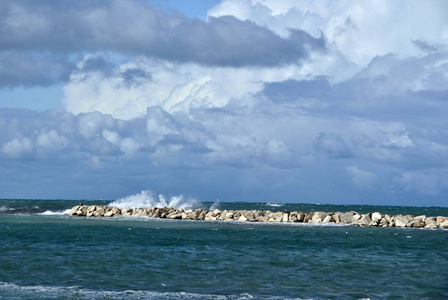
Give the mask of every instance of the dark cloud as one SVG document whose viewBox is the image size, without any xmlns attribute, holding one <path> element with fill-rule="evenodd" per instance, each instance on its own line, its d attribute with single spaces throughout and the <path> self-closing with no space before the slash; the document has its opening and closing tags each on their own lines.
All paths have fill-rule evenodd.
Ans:
<svg viewBox="0 0 448 300">
<path fill-rule="evenodd" d="M 273 66 L 296 62 L 307 57 L 309 51 L 325 49 L 324 38 L 316 39 L 301 30 L 293 30 L 288 38 L 282 38 L 271 31 L 252 22 L 239 20 L 233 17 L 210 18 L 207 22 L 197 19 L 189 19 L 179 14 L 169 14 L 143 0 L 123 1 L 110 1 L 94 0 L 92 1 L 59 1 L 55 4 L 44 1 L 26 1 L 0 2 L 2 14 L 0 25 L 0 49 L 7 50 L 34 51 L 50 51 L 54 53 L 77 53 L 85 51 L 112 51 L 133 55 L 142 55 L 180 62 L 190 62 L 208 65 L 237 67 L 244 66 Z"/>
<path fill-rule="evenodd" d="M 27 86 L 48 86 L 59 82 L 68 80 L 71 72 L 75 69 L 75 65 L 67 59 L 67 57 L 63 55 L 55 55 L 48 53 L 29 53 L 9 51 L 0 52 L 0 88 L 4 87 Z"/>
<path fill-rule="evenodd" d="M 423 39 L 418 39 L 416 40 L 412 40 L 413 45 L 424 52 L 429 53 L 431 53 L 439 51 L 441 46 L 437 46 L 433 44 L 432 44 L 427 41 Z"/>
<path fill-rule="evenodd" d="M 152 80 L 152 76 L 145 70 L 141 68 L 130 68 L 120 73 L 120 76 L 124 84 L 128 87 L 129 87 L 140 84 L 141 83 L 148 80 Z"/>
<path fill-rule="evenodd" d="M 294 80 L 290 80 L 279 82 L 274 82 L 265 84 L 262 94 L 263 96 L 276 103 L 293 102 L 300 100 L 302 98 L 306 98 L 327 99 L 333 96 L 333 90 L 328 81 L 324 78 L 317 78 L 313 80 L 306 80 L 300 81 Z"/>
<path fill-rule="evenodd" d="M 345 142 L 343 138 L 339 134 L 333 133 L 326 133 L 322 132 L 313 142 L 314 149 L 319 152 L 323 153 L 330 159 L 342 159 L 353 158 L 352 152 Z"/>
</svg>

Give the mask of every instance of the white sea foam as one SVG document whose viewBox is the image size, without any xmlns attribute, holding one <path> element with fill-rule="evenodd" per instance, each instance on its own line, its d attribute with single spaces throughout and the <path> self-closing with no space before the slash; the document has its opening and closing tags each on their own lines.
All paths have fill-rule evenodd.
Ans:
<svg viewBox="0 0 448 300">
<path fill-rule="evenodd" d="M 182 292 L 158 292 L 133 290 L 117 291 L 98 291 L 80 288 L 76 286 L 66 287 L 36 286 L 22 286 L 10 283 L 0 282 L 0 295 L 4 295 L 6 299 L 43 299 L 44 296 L 47 299 L 65 298 L 88 299 L 174 299 L 217 299 L 228 300 L 251 299 L 255 298 L 250 294 L 246 293 L 234 295 L 224 295 L 202 294 Z M 283 299 L 285 298 L 273 297 L 268 297 L 268 299 Z"/>
<path fill-rule="evenodd" d="M 275 207 L 280 207 L 284 205 L 285 204 L 279 203 L 266 203 L 266 206 Z"/>
<path fill-rule="evenodd" d="M 169 207 L 181 209 L 196 209 L 202 207 L 202 203 L 195 199 L 191 198 L 187 198 L 183 195 L 173 196 L 169 198 L 161 194 L 156 197 L 153 192 L 149 190 L 145 190 L 140 193 L 125 197 L 112 202 L 108 205 L 111 206 L 121 208 L 142 208 L 165 207 Z"/>
<path fill-rule="evenodd" d="M 52 211 L 48 210 L 46 211 L 38 214 L 41 215 L 64 215 L 69 214 L 67 213 L 71 210 L 59 211 Z"/>
</svg>

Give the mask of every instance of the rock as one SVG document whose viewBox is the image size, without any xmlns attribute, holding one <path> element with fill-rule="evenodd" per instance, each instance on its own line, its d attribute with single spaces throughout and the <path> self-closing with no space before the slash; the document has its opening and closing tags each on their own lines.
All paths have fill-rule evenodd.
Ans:
<svg viewBox="0 0 448 300">
<path fill-rule="evenodd" d="M 426 215 L 422 215 L 418 216 L 414 217 L 414 219 L 412 220 L 416 221 L 420 221 L 425 222 L 426 218 Z"/>
<path fill-rule="evenodd" d="M 172 219 L 182 219 L 182 213 L 172 213 L 168 215 L 167 218 Z"/>
<path fill-rule="evenodd" d="M 248 221 L 252 222 L 255 221 L 255 214 L 252 212 L 248 212 L 245 214 L 245 218 L 246 217 Z"/>
<path fill-rule="evenodd" d="M 341 215 L 343 214 L 339 213 L 336 213 L 332 216 L 336 224 L 340 224 L 341 222 Z"/>
<path fill-rule="evenodd" d="M 289 218 L 289 222 L 298 222 L 297 213 L 293 212 L 291 214 L 290 212 Z"/>
<path fill-rule="evenodd" d="M 327 215 L 322 222 L 325 223 L 335 222 L 334 221 L 333 216 Z"/>
<path fill-rule="evenodd" d="M 314 214 L 314 212 L 310 212 L 310 213 L 305 214 L 303 222 L 306 223 L 312 220 L 312 218 Z"/>
<path fill-rule="evenodd" d="M 383 227 L 387 227 L 389 225 L 389 221 L 384 217 L 380 220 L 379 225 Z"/>
<path fill-rule="evenodd" d="M 423 228 L 432 229 L 436 229 L 439 227 L 434 223 L 432 223 L 427 225 Z"/>
<path fill-rule="evenodd" d="M 122 216 L 128 216 L 132 215 L 132 210 L 130 209 L 125 208 L 123 209 L 122 210 Z"/>
<path fill-rule="evenodd" d="M 323 212 L 315 212 L 312 217 L 311 220 L 313 222 L 322 222 L 325 218 L 327 215 L 327 213 Z"/>
<path fill-rule="evenodd" d="M 352 222 L 355 222 L 361 219 L 362 216 L 360 214 L 356 213 L 357 214 L 354 214 L 352 218 Z"/>
<path fill-rule="evenodd" d="M 237 220 L 243 222 L 317 222 L 359 225 L 362 226 L 380 226 L 385 227 L 390 226 L 434 229 L 439 228 L 448 229 L 448 218 L 441 216 L 435 217 L 404 215 L 383 215 L 378 212 L 370 214 L 360 214 L 353 211 L 344 213 L 322 212 L 314 212 L 304 213 L 296 211 L 290 212 L 277 212 L 253 210 L 250 211 L 244 210 L 229 211 L 216 209 L 212 211 L 202 209 L 190 210 L 177 209 L 168 207 L 147 209 L 143 208 L 121 209 L 114 207 L 95 205 L 87 206 L 79 205 L 72 208 L 68 211 L 69 215 L 77 216 L 98 217 L 129 216 L 129 215 L 140 216 L 147 216 L 157 218 L 162 218 L 192 220 L 211 220 L 230 221 Z"/>
<path fill-rule="evenodd" d="M 426 225 L 430 225 L 432 224 L 437 225 L 437 222 L 436 217 L 427 217 L 425 220 Z"/>
<path fill-rule="evenodd" d="M 245 215 L 241 215 L 239 219 L 237 220 L 240 221 L 244 222 L 248 221 L 248 219 Z"/>
<path fill-rule="evenodd" d="M 74 207 L 70 210 L 68 214 L 71 215 L 77 215 L 77 214 L 79 207 L 80 206 L 76 206 Z"/>
<path fill-rule="evenodd" d="M 114 216 L 114 212 L 111 210 L 108 211 L 102 216 L 106 217 L 110 217 Z"/>
<path fill-rule="evenodd" d="M 369 226 L 372 221 L 372 219 L 371 219 L 369 214 L 364 214 L 366 215 L 363 215 L 359 221 L 359 225 L 364 226 Z"/>
<path fill-rule="evenodd" d="M 408 223 L 407 227 L 419 228 L 423 228 L 424 227 L 424 223 L 420 220 L 414 220 L 409 223 Z"/>
<path fill-rule="evenodd" d="M 405 216 L 399 215 L 395 217 L 395 226 L 398 227 L 406 227 L 410 221 Z"/>
<path fill-rule="evenodd" d="M 448 229 L 448 220 L 446 220 L 440 224 L 439 227 L 443 229 Z"/>
<path fill-rule="evenodd" d="M 225 215 L 226 219 L 233 219 L 234 213 L 232 212 L 227 212 Z"/>
<path fill-rule="evenodd" d="M 447 220 L 446 217 L 440 216 L 438 216 L 437 219 L 437 225 L 439 226 Z"/>
<path fill-rule="evenodd" d="M 382 219 L 382 215 L 378 212 L 374 212 L 374 214 L 373 212 L 371 218 L 373 222 L 378 222 Z"/>
<path fill-rule="evenodd" d="M 349 212 L 342 214 L 340 217 L 341 223 L 346 224 L 351 223 L 352 221 L 352 219 L 354 215 L 354 213 L 350 212 Z"/>
</svg>

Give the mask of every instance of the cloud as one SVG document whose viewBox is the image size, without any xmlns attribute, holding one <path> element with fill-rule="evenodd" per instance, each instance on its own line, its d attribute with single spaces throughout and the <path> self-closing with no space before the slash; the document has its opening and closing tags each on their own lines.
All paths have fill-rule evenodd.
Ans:
<svg viewBox="0 0 448 300">
<path fill-rule="evenodd" d="M 68 80 L 71 72 L 75 70 L 75 65 L 68 60 L 67 56 L 49 53 L 28 53 L 20 51 L 0 51 L 0 88 L 22 86 L 33 86 L 37 85 L 42 86 L 48 86 Z"/>
<path fill-rule="evenodd" d="M 335 45 L 336 49 L 355 63 L 365 66 L 372 58 L 393 53 L 399 54 L 407 57 L 419 54 L 419 49 L 414 46 L 412 41 L 421 39 L 422 36 L 428 41 L 445 44 L 448 42 L 446 31 L 448 27 L 448 21 L 445 13 L 448 9 L 447 1 L 437 0 L 426 2 L 399 0 L 401 1 L 391 1 L 383 0 L 374 2 L 366 0 L 336 1 L 328 0 L 316 2 L 299 1 L 239 0 L 224 0 L 209 11 L 209 16 L 217 17 L 227 15 L 232 15 L 241 20 L 249 20 L 266 27 L 281 35 L 287 35 L 290 28 L 303 30 L 316 37 L 323 33 L 328 43 Z M 426 16 L 431 16 L 430 20 Z"/>
<path fill-rule="evenodd" d="M 60 197 L 68 193 L 82 197 L 121 197 L 151 188 L 167 194 L 189 193 L 205 200 L 230 200 L 340 202 L 382 204 L 424 204 L 445 205 L 448 146 L 447 63 L 445 2 L 435 0 L 430 2 L 350 1 L 299 2 L 295 1 L 223 1 L 210 11 L 207 21 L 191 19 L 176 13 L 166 13 L 144 1 L 91 1 L 87 3 L 63 1 L 50 5 L 42 1 L 1 3 L 0 31 L 9 33 L 0 42 L 0 54 L 4 56 L 3 86 L 42 85 L 64 82 L 63 111 L 37 112 L 0 108 L 0 169 L 7 180 L 0 183 L 1 196 L 27 192 L 34 197 L 59 192 Z M 8 61 L 18 65 L 15 70 Z"/>
<path fill-rule="evenodd" d="M 179 14 L 169 14 L 143 0 L 125 1 L 104 1 L 94 0 L 87 3 L 65 1 L 50 5 L 44 1 L 36 1 L 32 3 L 26 1 L 2 2 L 3 20 L 0 24 L 0 31 L 4 37 L 0 43 L 0 49 L 28 51 L 51 51 L 57 53 L 77 53 L 85 51 L 104 51 L 135 55 L 142 55 L 180 62 L 192 62 L 208 65 L 235 66 L 256 66 L 275 65 L 294 62 L 306 57 L 309 50 L 324 49 L 324 40 L 314 38 L 302 30 L 292 30 L 288 38 L 280 37 L 268 29 L 247 21 L 242 21 L 230 16 L 211 18 L 206 22 L 198 19 L 190 19 Z"/>
<path fill-rule="evenodd" d="M 439 195 L 442 190 L 448 187 L 447 181 L 440 174 L 430 173 L 406 172 L 395 178 L 394 182 L 399 189 L 406 192 L 416 192 L 420 194 L 434 196 Z"/>
<path fill-rule="evenodd" d="M 315 150 L 323 153 L 330 159 L 337 159 L 352 158 L 353 155 L 350 149 L 346 144 L 343 138 L 339 134 L 331 133 L 326 133 L 323 132 L 314 140 L 313 145 Z"/>
<path fill-rule="evenodd" d="M 354 183 L 358 186 L 363 188 L 367 188 L 372 187 L 372 183 L 373 184 L 375 179 L 375 175 L 368 171 L 359 169 L 357 166 L 350 166 L 346 168 L 349 173 L 351 176 Z"/>
<path fill-rule="evenodd" d="M 33 146 L 31 141 L 27 138 L 15 138 L 3 144 L 2 149 L 5 154 L 11 157 L 15 158 L 19 158 L 27 154 L 31 153 L 32 149 L 33 151 Z"/>
</svg>

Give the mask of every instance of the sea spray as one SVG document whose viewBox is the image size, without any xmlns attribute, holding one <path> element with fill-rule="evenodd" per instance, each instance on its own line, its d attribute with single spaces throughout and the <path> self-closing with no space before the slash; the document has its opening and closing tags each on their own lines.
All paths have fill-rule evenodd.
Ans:
<svg viewBox="0 0 448 300">
<path fill-rule="evenodd" d="M 121 208 L 145 208 L 164 207 L 168 207 L 187 210 L 190 209 L 196 209 L 200 208 L 204 205 L 197 200 L 192 198 L 187 198 L 183 195 L 179 195 L 170 197 L 160 194 L 159 194 L 157 198 L 151 190 L 145 190 L 137 194 L 118 199 L 110 203 L 109 206 Z"/>
</svg>

